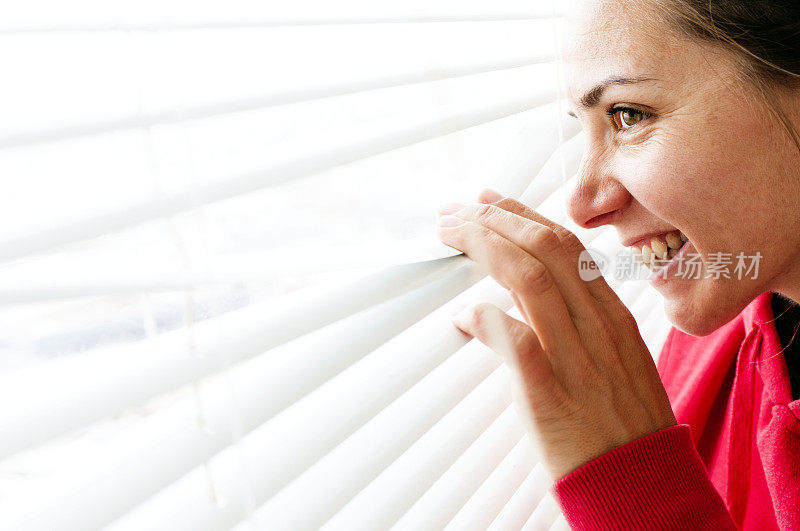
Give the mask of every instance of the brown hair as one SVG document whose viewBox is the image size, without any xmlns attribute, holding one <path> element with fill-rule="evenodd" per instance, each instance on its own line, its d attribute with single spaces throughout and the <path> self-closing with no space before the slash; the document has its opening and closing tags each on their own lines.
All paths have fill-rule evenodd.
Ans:
<svg viewBox="0 0 800 531">
<path fill-rule="evenodd" d="M 800 150 L 800 134 L 781 104 L 778 94 L 781 89 L 800 89 L 800 0 L 654 0 L 654 4 L 664 12 L 670 22 L 689 36 L 719 43 L 734 52 L 739 59 L 745 78 L 752 83 L 767 105 L 780 121 Z"/>
</svg>

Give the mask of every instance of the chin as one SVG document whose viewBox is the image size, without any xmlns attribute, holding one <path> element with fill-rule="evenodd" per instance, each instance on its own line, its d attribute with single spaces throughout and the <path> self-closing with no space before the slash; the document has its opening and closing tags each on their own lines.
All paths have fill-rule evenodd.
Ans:
<svg viewBox="0 0 800 531">
<path fill-rule="evenodd" d="M 686 300 L 680 298 L 664 297 L 665 313 L 672 324 L 685 333 L 700 337 L 709 335 L 736 317 L 756 296 L 742 300 L 739 296 L 727 297 L 721 295 L 698 297 L 698 299 Z"/>
</svg>

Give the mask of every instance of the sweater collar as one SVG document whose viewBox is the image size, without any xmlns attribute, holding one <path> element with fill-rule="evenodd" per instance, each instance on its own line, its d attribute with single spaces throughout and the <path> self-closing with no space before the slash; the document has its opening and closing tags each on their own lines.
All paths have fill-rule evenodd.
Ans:
<svg viewBox="0 0 800 531">
<path fill-rule="evenodd" d="M 746 336 L 756 334 L 761 336 L 760 346 L 755 354 L 758 361 L 757 366 L 770 399 L 775 404 L 787 404 L 792 402 L 791 389 L 789 383 L 789 376 L 783 350 L 777 330 L 771 304 L 774 292 L 764 292 L 755 298 L 742 312 L 743 322 Z M 754 345 L 760 343 L 755 341 Z"/>
<path fill-rule="evenodd" d="M 745 334 L 748 335 L 759 328 L 772 326 L 774 328 L 772 308 L 771 308 L 772 292 L 764 292 L 751 301 L 743 310 L 742 314 L 745 330 Z"/>
</svg>

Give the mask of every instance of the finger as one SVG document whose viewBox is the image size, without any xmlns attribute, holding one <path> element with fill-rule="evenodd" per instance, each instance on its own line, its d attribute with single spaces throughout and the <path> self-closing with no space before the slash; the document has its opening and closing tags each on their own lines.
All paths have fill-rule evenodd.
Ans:
<svg viewBox="0 0 800 531">
<path fill-rule="evenodd" d="M 630 311 L 605 281 L 604 277 L 600 276 L 589 282 L 581 280 L 599 303 L 611 320 L 612 327 L 610 332 L 622 350 L 635 352 L 640 350 L 636 347 L 642 342 L 637 325 Z M 530 220 L 550 227 L 559 238 L 569 254 L 577 257 L 585 248 L 574 234 L 562 226 L 548 219 L 522 203 L 511 198 L 504 197 L 500 194 L 490 189 L 484 189 L 479 195 L 479 201 L 491 204 L 502 209 Z M 639 360 L 623 360 L 627 366 L 635 366 Z M 567 269 L 577 272 L 577 268 L 573 266 Z"/>
<path fill-rule="evenodd" d="M 505 238 L 479 224 L 462 220 L 454 216 L 446 215 L 441 218 L 437 233 L 442 242 L 463 252 L 485 269 L 499 284 L 518 295 L 522 305 L 521 311 L 529 317 L 529 322 L 544 348 L 548 350 L 558 344 L 576 347 L 579 341 L 575 327 L 560 292 L 545 265 Z"/>
<path fill-rule="evenodd" d="M 490 203 L 502 209 L 547 226 L 555 232 L 577 267 L 577 259 L 585 248 L 578 238 L 569 230 L 547 218 L 524 204 L 514 199 L 505 197 L 490 189 L 484 189 L 478 196 L 479 201 L 483 203 Z M 622 304 L 614 292 L 601 275 L 599 277 L 589 281 L 585 281 L 588 289 L 599 302 L 615 305 Z"/>
<path fill-rule="evenodd" d="M 503 357 L 507 364 L 518 371 L 525 381 L 527 386 L 541 390 L 550 384 L 554 378 L 549 360 L 534 332 L 529 326 L 508 315 L 495 305 L 488 303 L 481 303 L 464 309 L 453 317 L 453 323 L 461 330 L 473 336 L 488 347 Z"/>
<path fill-rule="evenodd" d="M 606 320 L 605 313 L 579 276 L 577 264 L 573 264 L 570 256 L 553 230 L 542 224 L 523 217 L 490 204 L 471 204 L 456 213 L 457 218 L 479 224 L 507 239 L 545 265 L 559 290 L 576 328 L 589 347 L 603 347 L 600 343 L 609 341 L 602 332 Z"/>
</svg>

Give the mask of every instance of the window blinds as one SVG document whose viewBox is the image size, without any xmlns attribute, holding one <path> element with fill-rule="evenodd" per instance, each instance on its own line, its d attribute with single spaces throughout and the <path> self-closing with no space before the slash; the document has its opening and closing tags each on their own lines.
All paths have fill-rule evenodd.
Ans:
<svg viewBox="0 0 800 531">
<path fill-rule="evenodd" d="M 459 301 L 489 300 L 517 315 L 506 292 L 462 256 L 425 258 L 436 205 L 488 185 L 513 195 L 576 232 L 584 243 L 611 256 L 618 248 L 613 230 L 585 231 L 569 223 L 564 214 L 564 179 L 577 171 L 583 140 L 575 123 L 559 124 L 554 40 L 556 5 L 504 0 L 492 3 L 443 0 L 380 3 L 351 0 L 333 4 L 312 0 L 288 3 L 87 0 L 69 3 L 29 1 L 0 16 L 0 65 L 13 82 L 1 86 L 0 167 L 7 178 L 0 210 L 0 351 L 0 529 L 527 529 L 566 528 L 511 404 L 505 368 L 494 354 L 452 328 L 447 307 Z M 667 328 L 656 293 L 642 282 L 608 279 L 633 312 L 651 351 L 657 352 Z"/>
</svg>

